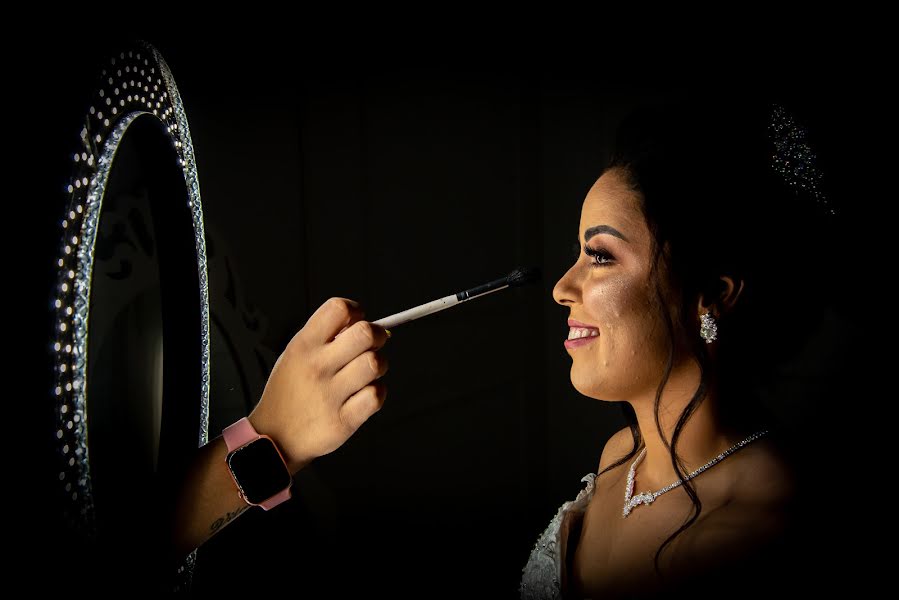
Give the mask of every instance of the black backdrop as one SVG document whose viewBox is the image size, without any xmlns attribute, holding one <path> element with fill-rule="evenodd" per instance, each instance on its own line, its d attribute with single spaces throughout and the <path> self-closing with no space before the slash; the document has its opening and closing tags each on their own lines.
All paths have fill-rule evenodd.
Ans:
<svg viewBox="0 0 899 600">
<path fill-rule="evenodd" d="M 581 490 L 580 477 L 595 468 L 604 441 L 622 422 L 617 408 L 579 395 L 568 380 L 569 359 L 562 345 L 567 311 L 552 301 L 551 288 L 567 267 L 581 203 L 603 164 L 615 124 L 634 102 L 662 97 L 676 86 L 635 84 L 602 76 L 586 56 L 580 63 L 539 60 L 534 52 L 427 58 L 411 53 L 404 62 L 369 54 L 339 63 L 285 40 L 249 39 L 209 46 L 169 36 L 146 36 L 169 62 L 186 108 L 199 169 L 208 230 L 215 231 L 229 269 L 210 273 L 212 311 L 247 316 L 213 333 L 211 435 L 246 412 L 262 391 L 265 370 L 315 308 L 332 295 L 356 299 L 372 320 L 501 275 L 517 265 L 538 265 L 545 273 L 541 285 L 501 293 L 397 328 L 386 350 L 390 364 L 387 405 L 346 445 L 296 476 L 295 500 L 272 512 L 250 511 L 202 548 L 194 580 L 198 592 L 279 584 L 303 591 L 468 594 L 513 597 L 529 550 L 560 504 Z M 49 296 L 68 161 L 88 100 L 89 82 L 116 42 L 87 41 L 71 35 L 35 44 L 10 80 L 31 94 L 37 108 L 22 124 L 26 173 L 35 177 L 12 207 L 14 218 L 27 225 L 27 284 L 14 289 L 31 312 L 18 339 L 38 355 L 28 363 L 43 365 L 28 382 L 22 480 L 43 498 L 52 496 L 52 417 Z M 855 445 L 862 436 L 856 423 L 858 383 L 871 380 L 855 305 L 859 282 L 874 272 L 874 247 L 865 234 L 860 174 L 868 164 L 862 135 L 878 122 L 874 91 L 853 80 L 838 86 L 796 76 L 786 86 L 802 104 L 839 189 L 852 192 L 846 211 L 846 236 L 832 249 L 843 278 L 834 290 L 838 309 L 803 358 L 812 377 L 789 389 L 807 443 L 827 443 L 826 459 L 808 465 L 813 477 L 840 471 L 846 458 L 835 442 Z M 53 508 L 36 501 L 19 547 L 25 564 L 39 574 L 56 572 L 66 560 L 66 540 L 56 534 Z M 256 357 L 256 377 L 215 371 L 240 352 Z M 735 73 L 750 92 L 770 83 L 756 75 Z M 35 583 L 67 587 L 71 579 L 41 576 Z M 821 506 L 821 516 L 831 518 L 837 501 Z M 825 558 L 841 565 L 847 558 L 839 552 Z M 833 533 L 828 521 L 822 522 L 822 537 Z"/>
</svg>

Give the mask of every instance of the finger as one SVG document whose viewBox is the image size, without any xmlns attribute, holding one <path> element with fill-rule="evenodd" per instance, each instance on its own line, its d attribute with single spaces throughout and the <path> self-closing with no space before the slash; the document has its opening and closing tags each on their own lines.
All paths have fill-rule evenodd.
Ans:
<svg viewBox="0 0 899 600">
<path fill-rule="evenodd" d="M 348 435 L 355 433 L 362 424 L 383 407 L 387 392 L 386 384 L 382 382 L 377 382 L 363 388 L 353 395 L 342 405 L 338 414 L 340 419 L 343 424 Z"/>
<path fill-rule="evenodd" d="M 386 374 L 389 368 L 388 360 L 382 353 L 372 350 L 368 350 L 359 355 L 336 373 L 332 380 L 332 388 L 336 396 L 340 398 L 347 398 L 372 382 Z"/>
<path fill-rule="evenodd" d="M 324 363 L 332 366 L 334 374 L 355 359 L 365 351 L 381 349 L 388 339 L 385 327 L 364 320 L 360 320 L 353 323 L 327 346 L 324 352 Z"/>
<path fill-rule="evenodd" d="M 322 304 L 308 320 L 304 328 L 308 333 L 308 339 L 314 343 L 324 344 L 332 340 L 343 329 L 364 317 L 364 312 L 358 302 L 349 299 L 338 297 L 332 297 Z"/>
</svg>

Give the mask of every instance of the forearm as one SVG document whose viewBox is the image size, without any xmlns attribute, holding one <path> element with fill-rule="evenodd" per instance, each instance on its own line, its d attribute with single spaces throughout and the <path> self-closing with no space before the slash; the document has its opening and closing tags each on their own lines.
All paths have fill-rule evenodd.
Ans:
<svg viewBox="0 0 899 600">
<path fill-rule="evenodd" d="M 199 449 L 176 494 L 171 533 L 173 554 L 180 559 L 202 544 L 250 507 L 238 494 L 238 490 L 226 464 L 227 448 L 223 438 L 219 436 Z"/>
</svg>

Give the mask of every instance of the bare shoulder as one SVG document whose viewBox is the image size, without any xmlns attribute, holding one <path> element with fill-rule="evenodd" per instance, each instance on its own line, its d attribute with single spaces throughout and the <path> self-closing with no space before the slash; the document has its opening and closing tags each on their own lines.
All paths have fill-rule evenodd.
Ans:
<svg viewBox="0 0 899 600">
<path fill-rule="evenodd" d="M 633 436 L 629 427 L 625 427 L 612 435 L 606 443 L 602 451 L 597 471 L 599 473 L 622 458 L 628 455 L 633 449 Z"/>
<path fill-rule="evenodd" d="M 779 507 L 785 508 L 794 499 L 796 492 L 796 483 L 795 474 L 788 461 L 773 443 L 764 439 L 756 442 L 737 453 L 731 458 L 734 460 L 732 496 L 733 500 L 728 506 L 739 507 L 755 506 L 765 510 L 775 510 Z"/>
<path fill-rule="evenodd" d="M 796 492 L 794 472 L 773 444 L 758 442 L 732 456 L 731 482 L 726 501 L 710 509 L 704 509 L 698 520 L 686 530 L 677 542 L 681 568 L 686 571 L 688 564 L 695 566 L 750 554 L 779 540 L 790 527 L 791 511 Z"/>
</svg>

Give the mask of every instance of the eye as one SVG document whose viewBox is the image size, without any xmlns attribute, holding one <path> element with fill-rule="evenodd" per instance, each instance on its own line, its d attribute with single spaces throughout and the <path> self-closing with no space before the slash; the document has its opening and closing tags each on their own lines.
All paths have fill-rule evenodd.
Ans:
<svg viewBox="0 0 899 600">
<path fill-rule="evenodd" d="M 586 245 L 583 248 L 585 253 L 592 258 L 591 262 L 591 266 L 596 267 L 604 266 L 610 264 L 614 261 L 614 257 L 606 251 L 602 249 L 594 249 Z"/>
</svg>

